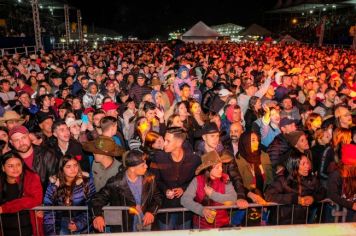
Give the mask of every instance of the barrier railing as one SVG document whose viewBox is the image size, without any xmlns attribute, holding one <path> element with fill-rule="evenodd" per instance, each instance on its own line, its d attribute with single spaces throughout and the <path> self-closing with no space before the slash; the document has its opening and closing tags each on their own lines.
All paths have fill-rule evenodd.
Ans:
<svg viewBox="0 0 356 236">
<path fill-rule="evenodd" d="M 36 51 L 36 46 L 26 46 L 24 47 L 5 48 L 2 48 L 0 49 L 1 55 L 2 56 L 8 55 L 11 56 L 15 54 L 23 54 L 28 56 L 29 54 L 37 52 Z"/>
<path fill-rule="evenodd" d="M 280 209 L 288 207 L 286 208 L 292 209 L 290 223 L 291 224 L 295 224 L 295 210 L 302 208 L 298 205 L 286 205 L 274 203 L 269 203 L 264 205 L 254 204 L 249 204 L 249 208 L 241 210 L 236 205 L 228 206 L 209 206 L 208 209 L 223 210 L 227 210 L 229 214 L 229 227 L 236 226 L 251 226 L 248 224 L 249 218 L 249 211 L 252 209 L 260 209 L 260 213 L 255 213 L 256 218 L 254 220 L 258 219 L 253 226 L 261 225 L 280 225 L 283 217 L 286 217 L 280 215 Z M 73 206 L 69 207 L 65 206 L 40 206 L 29 210 L 35 213 L 35 215 L 41 217 L 36 217 L 36 231 L 41 233 L 44 222 L 38 222 L 45 215 L 52 218 L 53 225 L 44 225 L 53 227 L 54 232 L 58 226 L 58 220 L 61 221 L 61 219 L 56 219 L 56 213 L 65 213 L 63 215 L 68 218 L 68 222 L 72 222 L 73 219 L 78 216 L 78 212 L 82 214 L 81 217 L 85 217 L 80 221 L 86 223 L 85 227 L 81 229 L 81 233 L 90 233 L 94 232 L 91 224 L 92 222 L 90 213 L 87 206 Z M 320 202 L 313 207 L 303 207 L 305 210 L 305 224 L 316 223 L 331 223 L 325 217 L 324 213 L 327 207 L 331 204 L 337 207 L 331 213 L 334 223 L 340 222 L 339 218 L 341 217 L 341 222 L 346 222 L 347 208 L 342 209 L 337 205 L 328 199 L 327 199 Z M 118 226 L 121 232 L 130 230 L 123 228 L 123 213 L 128 214 L 135 214 L 134 208 L 125 206 L 107 206 L 103 208 L 106 225 L 113 226 Z M 185 216 L 190 210 L 183 208 L 166 208 L 158 211 L 157 215 L 165 214 L 165 224 L 168 225 L 168 220 L 171 214 L 181 213 L 183 225 L 182 229 L 191 229 L 191 224 L 185 225 Z M 233 216 L 236 212 L 245 213 L 239 225 L 234 224 L 233 220 Z M 7 217 L 8 214 L 0 214 L 0 221 L 1 235 L 5 235 L 3 229 L 4 224 L 7 224 L 6 219 L 3 223 L 3 217 Z M 19 234 L 21 236 L 21 212 L 19 212 L 11 215 L 16 215 Z M 276 220 L 271 224 L 273 221 L 271 211 L 275 211 Z M 268 222 L 262 215 L 264 214 L 268 215 Z M 200 224 L 198 225 L 194 225 L 194 228 L 201 228 Z M 216 221 L 214 221 L 212 227 L 216 227 Z M 138 222 L 142 222 L 140 216 Z M 114 211 L 115 215 L 109 213 Z M 156 216 L 155 222 L 158 221 Z M 199 223 L 201 217 L 199 215 Z"/>
</svg>

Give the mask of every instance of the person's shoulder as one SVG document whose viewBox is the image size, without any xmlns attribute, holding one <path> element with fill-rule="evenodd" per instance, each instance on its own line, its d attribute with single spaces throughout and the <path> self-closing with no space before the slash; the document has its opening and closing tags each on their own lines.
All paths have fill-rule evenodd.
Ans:
<svg viewBox="0 0 356 236">
<path fill-rule="evenodd" d="M 271 164 L 271 161 L 269 156 L 268 153 L 267 153 L 263 151 L 261 153 L 261 163 L 264 164 Z"/>
<path fill-rule="evenodd" d="M 120 171 L 115 175 L 114 175 L 107 180 L 106 186 L 111 187 L 120 187 L 120 182 L 122 182 L 125 176 L 125 172 L 124 171 Z"/>
<path fill-rule="evenodd" d="M 156 152 L 155 155 L 155 162 L 159 163 L 163 162 L 167 162 L 169 160 L 170 154 L 167 153 L 163 151 L 159 152 Z"/>
<path fill-rule="evenodd" d="M 32 183 L 37 182 L 41 183 L 40 182 L 40 177 L 37 173 L 30 169 L 26 169 L 25 172 L 25 179 L 26 179 Z"/>
</svg>

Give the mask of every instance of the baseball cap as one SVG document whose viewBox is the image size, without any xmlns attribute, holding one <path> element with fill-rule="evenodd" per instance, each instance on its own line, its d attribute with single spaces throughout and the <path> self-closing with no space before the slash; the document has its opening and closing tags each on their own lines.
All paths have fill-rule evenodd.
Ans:
<svg viewBox="0 0 356 236">
<path fill-rule="evenodd" d="M 113 102 L 106 102 L 102 104 L 102 109 L 106 112 L 110 110 L 116 110 L 119 106 L 119 105 Z"/>
<path fill-rule="evenodd" d="M 293 123 L 297 123 L 294 121 L 296 120 L 290 119 L 287 117 L 283 117 L 280 121 L 280 122 L 279 124 L 280 128 Z"/>
<path fill-rule="evenodd" d="M 221 89 L 219 92 L 219 96 L 223 97 L 224 96 L 228 96 L 232 94 L 230 91 L 224 88 L 225 89 Z"/>
<path fill-rule="evenodd" d="M 9 131 L 9 137 L 10 139 L 12 135 L 16 133 L 28 134 L 29 133 L 28 129 L 24 126 L 20 125 L 22 126 L 19 126 L 15 127 Z"/>
</svg>

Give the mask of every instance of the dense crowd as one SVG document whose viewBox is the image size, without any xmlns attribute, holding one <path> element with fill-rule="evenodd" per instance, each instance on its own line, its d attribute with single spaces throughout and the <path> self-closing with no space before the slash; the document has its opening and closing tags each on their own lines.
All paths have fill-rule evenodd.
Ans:
<svg viewBox="0 0 356 236">
<path fill-rule="evenodd" d="M 79 233 L 129 231 L 226 227 L 243 224 L 246 218 L 255 218 L 264 224 L 276 224 L 276 215 L 280 215 L 278 224 L 305 223 L 306 215 L 310 223 L 316 222 L 317 215 L 321 214 L 318 202 L 326 198 L 347 209 L 347 221 L 356 221 L 356 131 L 353 120 L 356 116 L 356 51 L 333 48 L 315 48 L 306 46 L 258 44 L 183 44 L 174 42 L 169 44 L 157 43 L 132 43 L 110 44 L 91 50 L 60 50 L 48 52 L 41 51 L 28 57 L 17 55 L 0 57 L 0 146 L 1 150 L 0 209 L 3 235 L 49 235 Z M 89 220 L 86 211 L 46 211 L 36 212 L 27 210 L 40 205 L 49 206 L 89 206 Z M 284 204 L 279 210 L 267 208 L 259 211 L 255 208 L 246 209 L 251 202 L 263 205 L 269 202 Z M 131 211 L 118 214 L 102 211 L 106 205 L 132 207 Z M 158 209 L 185 207 L 191 211 L 157 215 Z M 331 222 L 333 205 L 324 204 L 322 222 Z M 226 209 L 210 210 L 210 206 L 228 206 L 237 205 L 232 215 Z M 122 224 L 118 226 L 109 222 L 121 216 Z"/>
</svg>

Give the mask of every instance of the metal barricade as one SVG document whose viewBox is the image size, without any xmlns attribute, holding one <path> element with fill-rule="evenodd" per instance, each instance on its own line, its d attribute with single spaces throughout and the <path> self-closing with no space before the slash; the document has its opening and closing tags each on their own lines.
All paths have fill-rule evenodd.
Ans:
<svg viewBox="0 0 356 236">
<path fill-rule="evenodd" d="M 23 47 L 4 48 L 0 48 L 1 56 L 5 56 L 6 55 L 11 56 L 15 54 L 25 55 L 27 56 L 36 52 L 36 46 L 25 46 Z"/>
<path fill-rule="evenodd" d="M 248 213 L 253 209 L 260 209 L 258 217 L 256 217 L 259 226 L 270 225 L 279 225 L 284 223 L 280 221 L 285 221 L 281 215 L 281 209 L 286 208 L 291 209 L 290 224 L 296 223 L 295 209 L 301 209 L 301 205 L 285 205 L 273 203 L 269 203 L 264 205 L 254 204 L 249 204 L 248 209 L 239 209 L 236 205 L 228 206 L 209 206 L 208 209 L 220 210 L 224 210 L 228 211 L 229 219 L 229 227 L 240 226 L 249 226 L 248 221 Z M 86 222 L 86 228 L 85 233 L 93 233 L 91 215 L 87 206 L 73 206 L 69 207 L 65 206 L 40 206 L 29 210 L 37 216 L 42 216 L 42 219 L 44 214 L 51 214 L 53 221 L 53 229 L 56 230 L 56 213 L 61 212 L 68 212 L 65 214 L 71 222 L 76 213 L 77 212 L 86 213 L 84 215 Z M 328 199 L 326 199 L 316 204 L 316 208 L 305 207 L 305 220 L 303 220 L 303 224 L 311 224 L 326 223 L 324 217 L 325 204 L 331 204 L 336 207 L 332 212 L 333 221 L 336 223 L 346 221 L 347 209 L 345 208 L 341 208 Z M 121 206 L 107 206 L 103 208 L 106 224 L 112 226 L 118 226 L 121 228 L 121 232 L 131 230 L 123 228 L 123 214 L 126 218 L 130 214 L 135 214 L 138 218 L 138 222 L 142 222 L 142 218 L 133 207 Z M 165 224 L 168 225 L 169 214 L 182 213 L 183 221 L 183 229 L 191 229 L 190 225 L 184 225 L 186 221 L 185 216 L 190 211 L 185 208 L 166 208 L 164 209 L 160 209 L 157 214 L 165 214 Z M 239 225 L 234 225 L 232 222 L 233 214 L 237 211 L 244 212 L 244 221 Z M 267 214 L 269 218 L 273 216 L 268 214 L 274 210 L 276 219 L 273 224 L 269 224 L 269 222 L 263 222 L 267 219 L 263 218 L 262 214 Z M 37 221 L 41 218 L 35 217 L 36 231 L 41 233 L 42 222 Z M 3 226 L 7 223 L 2 221 L 4 215 L 0 214 L 0 221 L 1 235 L 4 235 Z M 21 236 L 21 225 L 20 212 L 17 213 L 17 225 Z M 105 214 L 109 212 L 114 212 L 114 214 Z M 216 221 L 215 221 L 211 228 L 214 228 Z M 193 227 L 200 229 L 200 225 Z M 157 215 L 154 222 L 157 224 Z M 199 216 L 200 219 L 203 216 Z M 159 228 L 157 225 L 157 231 Z"/>
</svg>

